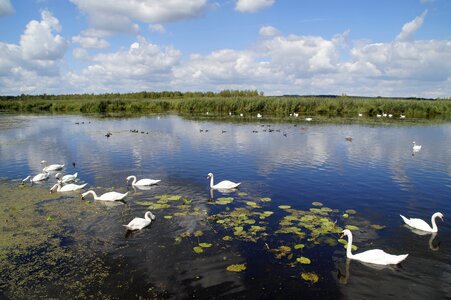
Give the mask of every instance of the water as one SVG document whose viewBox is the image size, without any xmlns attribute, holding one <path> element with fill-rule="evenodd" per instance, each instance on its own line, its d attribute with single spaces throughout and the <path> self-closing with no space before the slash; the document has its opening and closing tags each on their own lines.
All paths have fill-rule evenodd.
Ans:
<svg viewBox="0 0 451 300">
<path fill-rule="evenodd" d="M 30 245 L 17 244 L 23 251 L 18 254 L 7 253 L 0 288 L 4 298 L 29 297 L 28 291 L 33 291 L 35 297 L 72 297 L 153 298 L 294 298 L 300 296 L 329 299 L 396 298 L 423 299 L 427 297 L 435 299 L 451 297 L 451 237 L 449 197 L 451 185 L 451 124 L 405 125 L 401 122 L 387 126 L 352 124 L 243 122 L 187 120 L 177 116 L 122 118 L 105 118 L 74 116 L 12 116 L 0 117 L 0 175 L 3 209 L 7 220 L 20 221 L 20 214 L 30 214 L 23 226 L 11 227 L 11 221 L 4 224 L 4 232 L 34 237 Z M 109 191 L 130 192 L 125 204 L 109 205 L 95 201 L 82 201 L 78 193 L 50 195 L 48 191 L 55 182 L 53 176 L 42 184 L 20 187 L 21 178 L 41 172 L 43 158 L 50 163 L 65 163 L 64 174 L 78 173 L 80 181 L 99 194 Z M 337 232 L 317 229 L 325 219 L 336 223 L 336 228 L 352 224 L 360 229 L 353 231 L 358 252 L 378 247 L 392 254 L 410 254 L 400 266 L 377 267 L 347 260 Z M 404 226 L 399 215 L 422 218 L 430 223 L 430 215 L 439 210 L 445 215 L 444 222 L 438 220 L 439 232 L 436 236 L 416 234 Z M 176 196 L 181 200 L 163 200 L 169 207 L 152 210 L 157 217 L 150 227 L 138 232 L 127 233 L 123 226 L 136 216 L 143 217 L 150 203 L 155 203 L 164 195 Z M 210 191 L 206 177 L 212 171 L 217 181 L 227 179 L 242 183 L 240 189 L 230 194 Z M 160 184 L 147 190 L 135 190 L 124 182 L 128 175 L 162 180 Z M 283 226 L 284 217 L 297 215 L 296 219 L 309 214 L 317 226 L 311 231 L 299 223 Z M 315 273 L 319 281 L 314 283 L 303 280 L 300 273 Z M 236 273 L 225 269 L 232 264 L 245 264 L 246 270 Z M 199 254 L 192 249 L 201 243 L 212 244 Z M 303 234 L 279 232 L 291 226 L 299 228 Z M 234 201 L 225 206 L 217 203 L 223 197 L 232 197 Z M 414 140 L 424 148 L 418 153 L 411 153 Z M 309 257 L 311 264 L 297 263 L 299 257 Z M 343 216 L 348 209 L 356 210 L 347 219 Z M 270 217 L 261 216 L 263 211 L 274 212 Z M 283 253 L 281 246 L 290 246 L 288 253 Z M 51 268 L 53 260 L 58 261 L 58 268 Z M 28 232 L 26 227 L 36 227 L 36 231 Z M 247 233 L 242 235 L 236 227 L 241 227 Z M 278 207 L 289 204 L 290 210 Z M 323 206 L 314 206 L 312 202 L 320 202 Z M 383 225 L 383 230 L 370 225 Z M 109 131 L 113 134 L 108 138 L 104 135 Z M 300 243 L 304 248 L 294 249 Z"/>
</svg>

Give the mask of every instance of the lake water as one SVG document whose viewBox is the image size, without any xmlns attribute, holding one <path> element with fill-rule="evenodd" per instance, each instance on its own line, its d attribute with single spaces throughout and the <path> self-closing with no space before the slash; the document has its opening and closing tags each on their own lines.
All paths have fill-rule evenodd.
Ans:
<svg viewBox="0 0 451 300">
<path fill-rule="evenodd" d="M 442 299 L 451 297 L 451 210 L 449 205 L 451 186 L 451 123 L 415 125 L 401 121 L 369 125 L 359 124 L 334 124 L 298 121 L 285 122 L 229 119 L 193 120 L 171 115 L 129 118 L 108 118 L 77 116 L 36 116 L 2 115 L 0 119 L 0 203 L 2 234 L 0 241 L 0 298 L 45 298 L 58 297 L 205 299 L 221 298 L 272 299 L 316 298 L 321 299 Z M 123 203 L 105 203 L 88 197 L 81 201 L 79 193 L 48 193 L 55 180 L 53 172 L 48 182 L 20 185 L 22 178 L 42 172 L 41 160 L 65 164 L 64 175 L 78 172 L 79 184 L 84 183 L 98 194 L 109 191 L 130 192 Z M 347 260 L 344 246 L 339 239 L 339 231 L 351 225 L 357 252 L 378 248 L 393 254 L 409 254 L 408 258 L 398 266 L 378 267 Z M 444 221 L 438 220 L 439 234 L 419 235 L 404 226 L 399 214 L 421 218 L 430 223 L 431 214 L 438 211 L 444 214 Z M 226 179 L 242 183 L 239 189 L 230 193 L 212 192 L 206 177 L 209 172 L 214 173 L 216 182 Z M 131 233 L 122 226 L 137 216 L 141 217 L 150 209 L 157 218 L 148 228 Z M 130 175 L 161 180 L 159 184 L 146 190 L 135 189 L 126 185 L 125 178 Z M 412 140 L 424 146 L 420 152 L 412 153 Z M 230 266 L 245 267 L 240 273 L 231 271 Z M 108 138 L 104 135 L 109 131 L 113 134 Z"/>
</svg>

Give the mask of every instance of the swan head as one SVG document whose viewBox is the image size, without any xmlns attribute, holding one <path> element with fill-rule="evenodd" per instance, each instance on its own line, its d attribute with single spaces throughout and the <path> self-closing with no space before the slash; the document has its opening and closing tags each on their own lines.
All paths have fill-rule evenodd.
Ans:
<svg viewBox="0 0 451 300">
<path fill-rule="evenodd" d="M 443 222 L 444 215 L 440 212 L 438 212 L 433 215 L 437 217 L 439 217 Z"/>
<path fill-rule="evenodd" d="M 60 178 L 62 174 L 61 173 L 57 173 L 56 175 L 55 173 L 55 178 L 57 179 L 61 179 Z"/>
<path fill-rule="evenodd" d="M 59 183 L 55 184 L 50 190 L 50 193 L 52 193 L 56 191 L 60 184 Z"/>
<path fill-rule="evenodd" d="M 44 164 L 48 163 L 46 162 L 48 161 L 43 160 L 39 163 Z"/>
<path fill-rule="evenodd" d="M 81 196 L 81 200 L 85 200 L 85 196 L 91 192 L 92 191 L 87 191 L 89 192 L 82 193 Z"/>
<path fill-rule="evenodd" d="M 148 214 L 151 220 L 155 220 L 156 217 L 155 216 L 152 212 L 148 211 L 146 213 L 147 216 Z"/>
<path fill-rule="evenodd" d="M 213 177 L 213 173 L 208 173 L 207 178 L 208 179 L 212 178 Z"/>
<path fill-rule="evenodd" d="M 341 238 L 343 238 L 345 236 L 351 236 L 352 234 L 350 230 L 346 229 L 342 231 L 340 237 Z"/>
</svg>

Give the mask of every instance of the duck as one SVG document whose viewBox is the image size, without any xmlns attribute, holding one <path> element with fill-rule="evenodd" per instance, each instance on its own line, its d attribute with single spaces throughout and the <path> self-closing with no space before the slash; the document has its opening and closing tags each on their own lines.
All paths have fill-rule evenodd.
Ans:
<svg viewBox="0 0 451 300">
<path fill-rule="evenodd" d="M 94 198 L 94 200 L 107 201 L 118 201 L 122 200 L 127 196 L 129 192 L 124 193 L 124 194 L 117 192 L 114 191 L 105 193 L 99 196 L 92 190 L 89 190 L 81 195 L 81 199 L 84 200 L 87 195 L 92 194 Z"/>
<path fill-rule="evenodd" d="M 42 172 L 44 173 L 40 173 L 32 177 L 30 176 L 32 175 L 27 176 L 26 178 L 22 180 L 22 183 L 24 183 L 29 180 L 33 183 L 36 182 L 47 180 L 49 177 L 49 173 L 47 172 Z"/>
<path fill-rule="evenodd" d="M 422 145 L 417 145 L 415 141 L 411 142 L 413 143 L 413 148 L 412 148 L 414 152 L 420 151 L 422 147 Z"/>
<path fill-rule="evenodd" d="M 341 232 L 340 239 L 347 235 L 348 239 L 348 243 L 346 252 L 347 258 L 357 260 L 366 263 L 381 265 L 394 265 L 398 264 L 407 258 L 408 254 L 399 255 L 395 255 L 389 254 L 380 249 L 374 249 L 366 251 L 356 254 L 352 254 L 351 250 L 353 237 L 351 231 L 346 229 Z"/>
<path fill-rule="evenodd" d="M 234 189 L 238 187 L 241 183 L 237 183 L 227 180 L 222 181 L 215 185 L 214 182 L 214 177 L 213 173 L 210 173 L 207 175 L 207 179 L 210 179 L 210 188 L 213 189 L 226 189 L 224 190 L 230 189 Z"/>
<path fill-rule="evenodd" d="M 437 212 L 432 215 L 431 219 L 432 227 L 427 223 L 423 220 L 418 218 L 407 218 L 402 215 L 399 216 L 403 219 L 404 223 L 413 228 L 421 230 L 427 232 L 435 233 L 438 232 L 438 228 L 435 220 L 438 216 L 443 222 L 443 215 L 441 212 Z"/>
<path fill-rule="evenodd" d="M 160 182 L 162 180 L 146 179 L 141 179 L 137 181 L 135 180 L 137 180 L 136 176 L 132 175 L 126 178 L 126 180 L 127 184 L 129 180 L 132 179 L 133 179 L 132 184 L 132 186 L 147 186 L 154 185 Z"/>
<path fill-rule="evenodd" d="M 64 184 L 67 183 L 74 181 L 77 178 L 78 174 L 77 172 L 71 175 L 72 174 L 70 174 L 62 176 L 62 174 L 61 173 L 57 173 L 55 176 L 55 178 L 59 180 L 60 182 Z"/>
<path fill-rule="evenodd" d="M 153 219 L 154 221 L 156 216 L 149 211 L 147 211 L 144 216 L 144 218 L 136 217 L 126 225 L 122 225 L 125 227 L 129 230 L 132 231 L 136 230 L 140 230 L 149 225 Z"/>
<path fill-rule="evenodd" d="M 60 181 L 54 185 L 50 190 L 50 193 L 55 192 L 66 192 L 75 191 L 84 188 L 87 184 L 87 183 L 80 185 L 74 184 L 70 184 L 62 185 Z"/>
<path fill-rule="evenodd" d="M 44 166 L 43 170 L 44 172 L 57 171 L 63 169 L 65 165 L 63 164 L 53 164 L 49 165 L 48 166 L 47 161 L 43 160 L 42 159 L 41 164 L 45 165 Z"/>
</svg>

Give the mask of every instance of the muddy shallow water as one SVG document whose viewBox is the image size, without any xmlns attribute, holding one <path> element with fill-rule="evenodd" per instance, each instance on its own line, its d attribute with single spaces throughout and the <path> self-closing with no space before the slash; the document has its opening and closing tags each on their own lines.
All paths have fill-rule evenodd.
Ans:
<svg viewBox="0 0 451 300">
<path fill-rule="evenodd" d="M 238 298 L 261 299 L 308 297 L 331 299 L 396 298 L 423 299 L 428 296 L 437 299 L 451 296 L 451 234 L 449 199 L 451 184 L 451 123 L 415 126 L 394 123 L 390 126 L 304 122 L 272 123 L 267 121 L 241 122 L 187 120 L 177 116 L 110 118 L 71 116 L 29 116 L 10 115 L 0 117 L 0 220 L 2 229 L 0 239 L 0 298 L 170 298 Z M 84 183 L 99 194 L 109 191 L 130 192 L 123 203 L 108 203 L 80 198 L 80 192 L 50 194 L 49 190 L 56 180 L 53 172 L 47 182 L 21 185 L 22 178 L 41 172 L 43 159 L 51 163 L 65 164 L 64 174 L 78 173 L 78 184 Z M 346 260 L 344 244 L 338 233 L 345 228 L 350 228 L 354 235 L 355 253 L 377 247 L 393 254 L 410 254 L 399 266 L 379 267 Z M 419 235 L 404 226 L 399 215 L 423 218 L 430 223 L 430 215 L 439 210 L 445 215 L 444 222 L 438 220 L 439 234 Z M 213 171 L 216 181 L 225 179 L 241 182 L 240 189 L 229 193 L 211 191 L 206 175 Z M 149 227 L 137 232 L 127 232 L 123 225 L 137 216 L 142 217 L 150 209 L 157 217 Z M 130 175 L 163 180 L 158 185 L 142 190 L 126 185 L 125 178 Z M 424 145 L 420 152 L 412 153 L 412 140 Z"/>
</svg>

